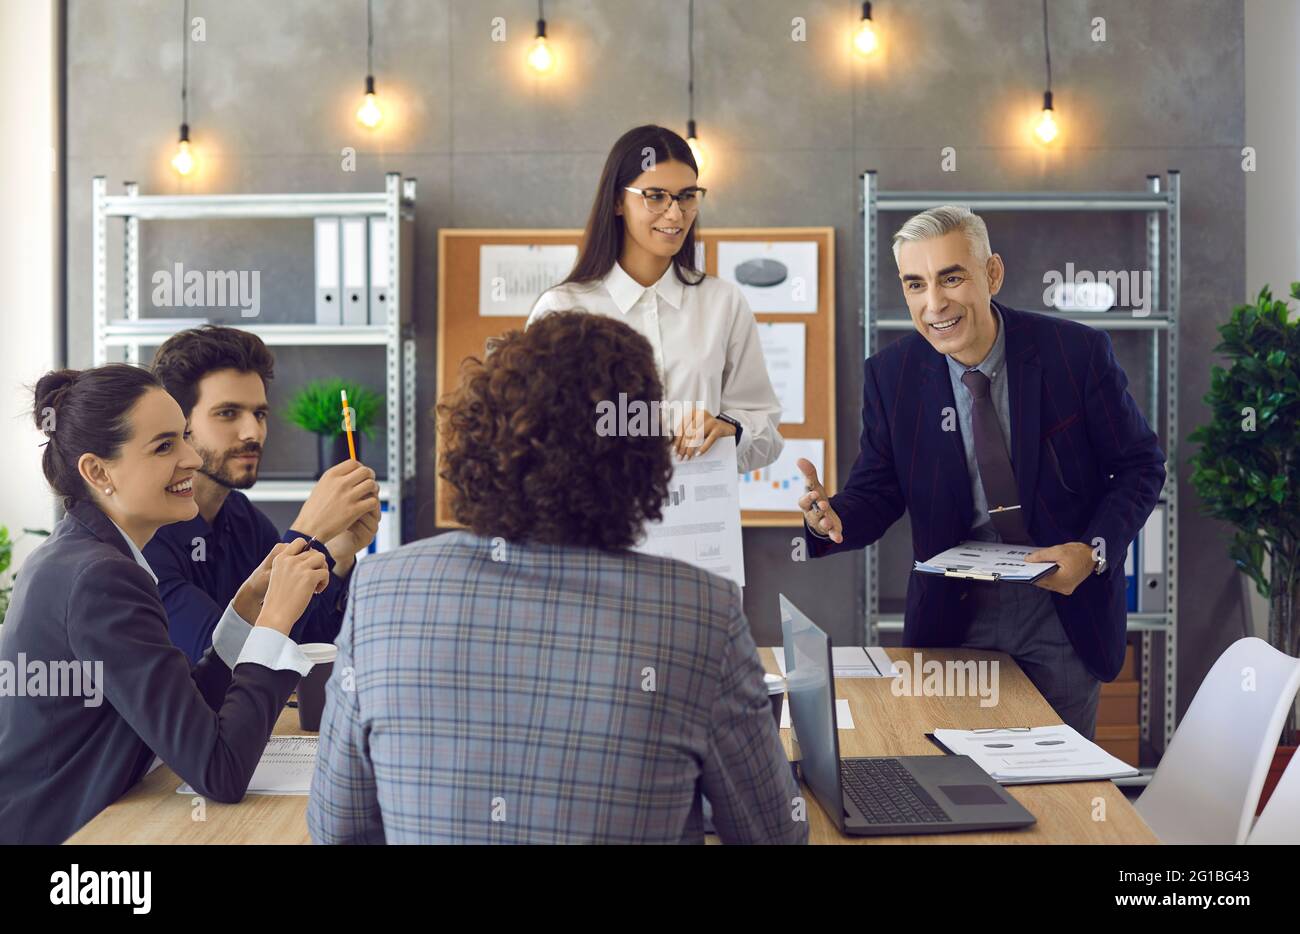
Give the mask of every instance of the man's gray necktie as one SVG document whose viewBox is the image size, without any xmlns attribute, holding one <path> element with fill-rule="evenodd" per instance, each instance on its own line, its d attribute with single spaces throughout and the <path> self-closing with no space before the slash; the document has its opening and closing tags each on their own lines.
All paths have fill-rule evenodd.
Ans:
<svg viewBox="0 0 1300 934">
<path fill-rule="evenodd" d="M 989 508 L 991 520 L 1003 542 L 1010 544 L 1031 544 L 1030 539 L 1025 526 L 1014 474 L 995 408 L 990 396 L 990 379 L 978 370 L 967 370 L 960 379 L 972 396 L 972 420 L 975 450 L 981 481 Z"/>
</svg>

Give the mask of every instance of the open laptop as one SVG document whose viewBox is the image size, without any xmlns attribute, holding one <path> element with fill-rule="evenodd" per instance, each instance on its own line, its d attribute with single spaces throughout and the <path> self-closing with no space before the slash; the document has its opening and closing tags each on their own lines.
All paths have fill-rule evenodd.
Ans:
<svg viewBox="0 0 1300 934">
<path fill-rule="evenodd" d="M 782 594 L 780 600 L 789 710 L 801 757 L 803 779 L 843 834 L 854 835 L 895 835 L 1019 828 L 1034 824 L 1036 819 L 968 756 L 939 755 L 840 759 L 830 638 Z"/>
</svg>

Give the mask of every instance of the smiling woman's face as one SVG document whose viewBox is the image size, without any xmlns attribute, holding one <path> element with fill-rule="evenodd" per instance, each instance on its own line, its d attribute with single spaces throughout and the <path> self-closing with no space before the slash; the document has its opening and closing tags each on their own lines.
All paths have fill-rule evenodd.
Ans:
<svg viewBox="0 0 1300 934">
<path fill-rule="evenodd" d="M 78 464 L 82 476 L 94 491 L 95 499 L 120 523 L 118 516 L 126 518 L 133 528 L 154 528 L 194 518 L 199 512 L 189 480 L 202 461 L 186 439 L 186 421 L 177 403 L 165 389 L 155 388 L 145 392 L 127 413 L 131 434 L 113 459 L 103 459 L 91 454 L 83 454 Z M 105 497 L 104 487 L 111 487 L 114 493 Z"/>
<path fill-rule="evenodd" d="M 940 236 L 918 241 L 905 241 L 900 244 L 898 259 L 899 275 L 910 316 L 916 328 L 938 353 L 951 356 L 967 366 L 979 365 L 996 338 L 996 325 L 989 299 L 1000 290 L 1003 274 L 1002 260 L 996 253 L 982 263 L 973 257 L 968 239 L 959 229 Z"/>
<path fill-rule="evenodd" d="M 627 239 L 650 254 L 663 258 L 671 258 L 681 249 L 685 236 L 698 217 L 698 211 L 685 216 L 676 200 L 662 214 L 653 214 L 646 207 L 642 195 L 625 191 L 615 211 L 623 217 Z M 631 187 L 642 189 L 663 189 L 674 194 L 698 184 L 697 174 L 687 164 L 676 160 L 660 161 L 629 183 Z"/>
</svg>

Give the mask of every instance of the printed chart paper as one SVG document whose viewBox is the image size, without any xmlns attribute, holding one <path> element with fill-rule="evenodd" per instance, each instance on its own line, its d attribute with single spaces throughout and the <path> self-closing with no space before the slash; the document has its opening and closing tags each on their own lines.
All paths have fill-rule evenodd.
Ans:
<svg viewBox="0 0 1300 934">
<path fill-rule="evenodd" d="M 766 510 L 799 513 L 797 502 L 804 492 L 805 479 L 796 464 L 800 457 L 808 459 L 814 466 L 820 478 L 824 478 L 824 441 L 820 439 L 797 439 L 785 438 L 783 452 L 775 462 L 767 467 L 741 475 L 739 482 L 739 496 L 741 508 L 745 510 Z"/>
<path fill-rule="evenodd" d="M 676 461 L 662 520 L 647 525 L 643 542 L 633 547 L 635 551 L 678 559 L 731 580 L 743 587 L 745 583 L 736 455 L 734 438 L 726 437 L 716 442 L 707 454 L 692 459 Z"/>
<path fill-rule="evenodd" d="M 561 282 L 570 272 L 577 260 L 578 250 L 577 245 L 517 245 L 485 244 L 480 247 L 479 266 L 479 316 L 527 316 L 542 293 Z"/>
</svg>

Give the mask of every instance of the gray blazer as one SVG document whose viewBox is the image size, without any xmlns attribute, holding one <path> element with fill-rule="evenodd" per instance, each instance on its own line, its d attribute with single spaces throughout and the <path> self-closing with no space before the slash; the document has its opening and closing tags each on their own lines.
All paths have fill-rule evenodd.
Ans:
<svg viewBox="0 0 1300 934">
<path fill-rule="evenodd" d="M 459 530 L 363 560 L 355 573 L 322 723 L 319 755 L 308 810 L 308 827 L 316 843 L 702 843 L 701 795 L 712 803 L 715 828 L 726 842 L 804 843 L 809 832 L 763 682 L 763 672 L 735 584 L 684 563 L 636 553 L 488 540 Z"/>
<path fill-rule="evenodd" d="M 0 670 L 45 672 L 45 686 L 25 677 L 21 696 L 13 688 L 0 691 L 0 843 L 60 843 L 144 776 L 156 753 L 200 794 L 225 803 L 241 799 L 279 714 L 300 676 L 292 670 L 274 671 L 259 664 L 239 663 L 233 673 L 211 648 L 195 667 L 169 640 L 167 618 L 154 581 L 134 559 L 122 534 L 94 504 L 80 502 L 59 523 L 51 536 L 22 565 L 0 635 Z"/>
</svg>

